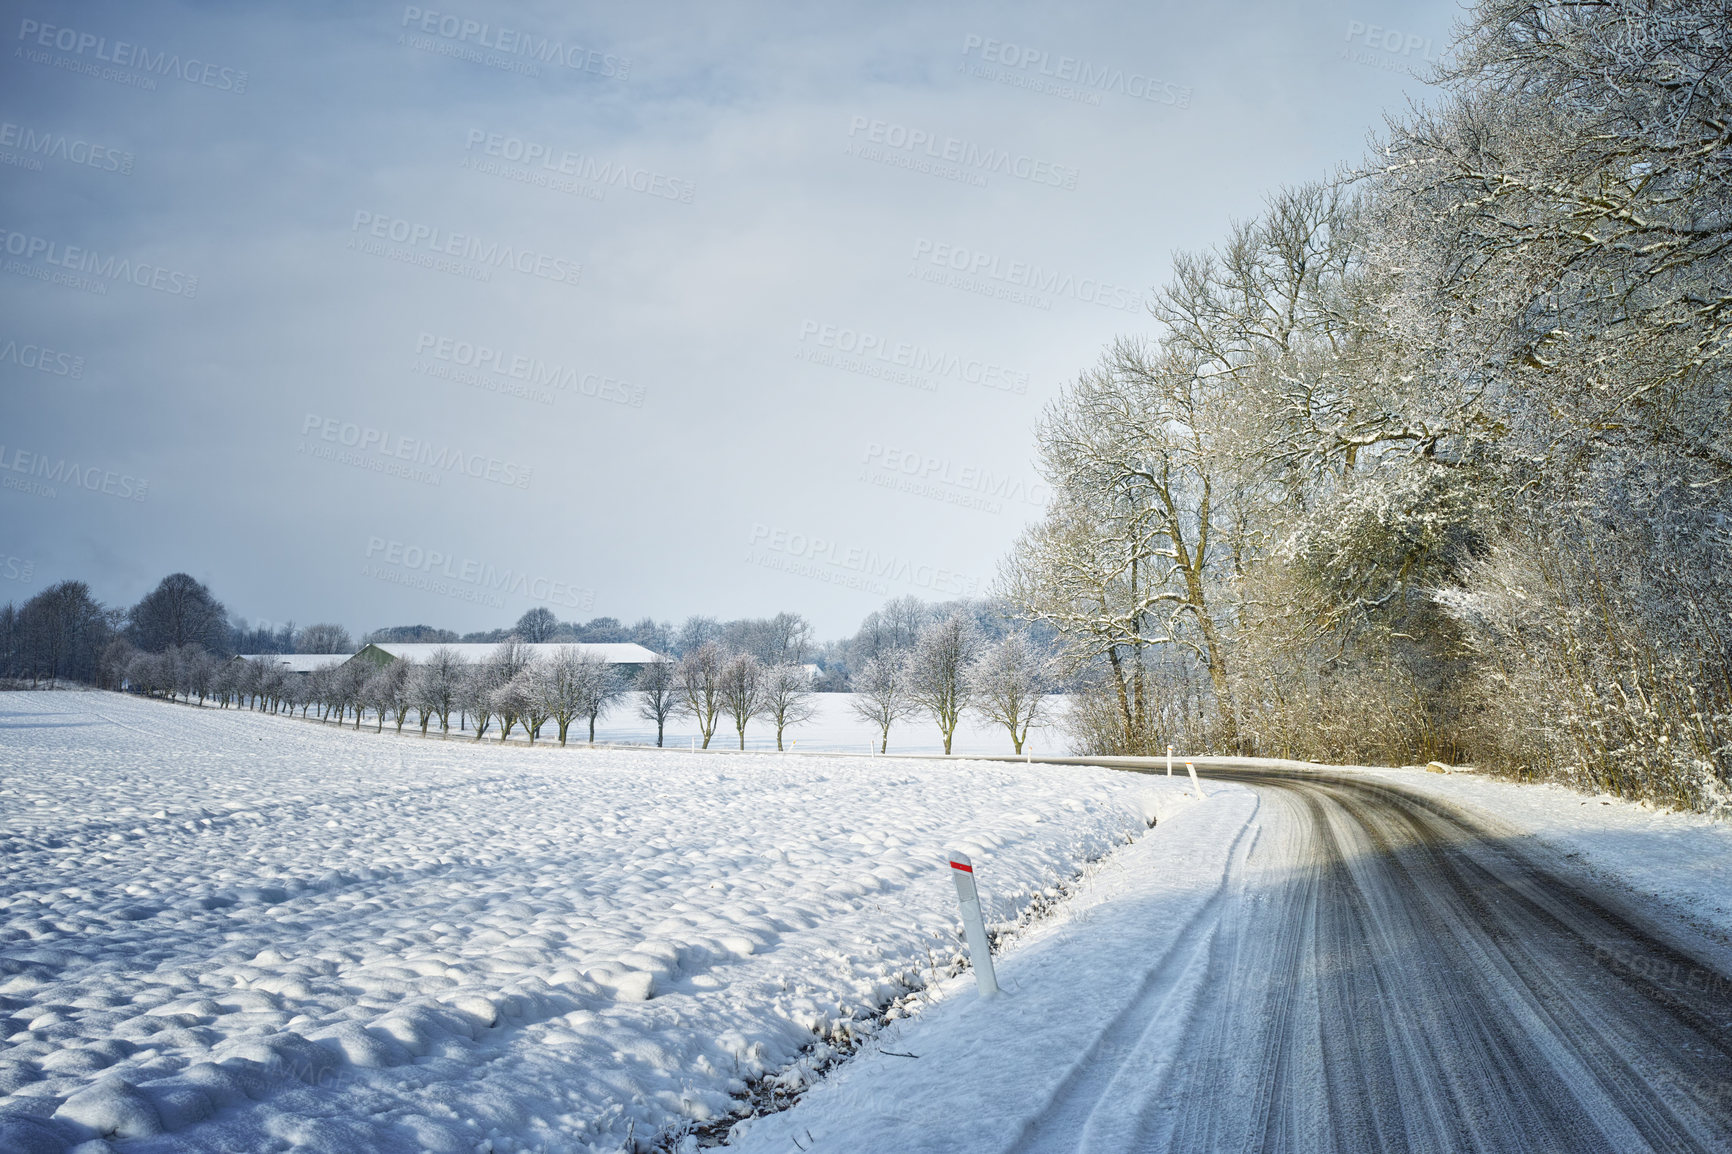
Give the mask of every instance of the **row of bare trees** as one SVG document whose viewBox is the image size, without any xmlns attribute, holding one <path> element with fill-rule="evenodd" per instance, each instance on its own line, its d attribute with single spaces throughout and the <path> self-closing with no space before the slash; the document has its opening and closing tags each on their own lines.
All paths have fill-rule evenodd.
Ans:
<svg viewBox="0 0 1732 1154">
<path fill-rule="evenodd" d="M 1015 630 L 995 641 L 983 640 L 965 614 L 953 613 L 920 629 L 911 646 L 904 650 L 887 650 L 871 658 L 854 674 L 852 707 L 857 716 L 879 728 L 881 753 L 887 751 L 889 733 L 894 721 L 920 712 L 931 718 L 940 729 L 945 753 L 950 753 L 963 712 L 970 709 L 1008 730 L 1015 752 L 1021 755 L 1030 728 L 1045 715 L 1049 695 L 1056 689 L 1056 669 L 1051 655 Z"/>
<path fill-rule="evenodd" d="M 1003 567 L 1002 592 L 1027 617 L 1052 627 L 1082 689 L 1069 716 L 1079 745 L 1098 752 L 1153 753 L 1167 743 L 1335 761 L 1458 761 L 1706 810 L 1732 809 L 1732 204 L 1732 26 L 1722 2 L 1482 0 L 1468 13 L 1432 103 L 1391 123 L 1371 158 L 1338 181 L 1282 191 L 1213 250 L 1177 256 L 1171 281 L 1153 295 L 1154 331 L 1115 342 L 1046 412 L 1038 447 L 1055 498 Z"/>
<path fill-rule="evenodd" d="M 448 736 L 454 714 L 460 731 L 471 730 L 476 741 L 494 729 L 503 742 L 519 729 L 532 744 L 551 723 L 560 745 L 566 744 L 572 724 L 583 722 L 593 743 L 597 722 L 620 704 L 632 687 L 606 660 L 578 646 L 563 647 L 547 658 L 538 658 L 523 644 L 510 642 L 500 645 L 486 661 L 471 662 L 452 649 L 438 648 L 423 662 L 401 660 L 378 666 L 355 660 L 323 666 L 306 673 L 291 672 L 273 657 L 219 661 L 197 646 L 174 647 L 161 653 L 117 652 L 113 680 L 139 692 L 277 713 L 294 713 L 342 723 L 351 718 L 356 729 L 371 715 L 377 731 L 390 721 L 399 732 L 411 722 L 426 736 L 434 722 Z M 668 700 L 665 663 L 642 667 L 636 685 L 647 689 L 646 698 Z M 658 745 L 667 712 L 658 719 Z"/>
<path fill-rule="evenodd" d="M 723 718 L 730 720 L 736 732 L 740 749 L 745 749 L 745 731 L 752 719 L 765 719 L 775 727 L 778 751 L 783 749 L 786 730 L 811 719 L 816 710 L 810 676 L 805 667 L 788 663 L 766 664 L 753 652 L 728 653 L 719 642 L 707 639 L 685 653 L 678 663 L 668 669 L 667 713 L 690 716 L 698 726 L 703 748 L 708 748 Z M 652 708 L 646 700 L 646 713 Z"/>
</svg>

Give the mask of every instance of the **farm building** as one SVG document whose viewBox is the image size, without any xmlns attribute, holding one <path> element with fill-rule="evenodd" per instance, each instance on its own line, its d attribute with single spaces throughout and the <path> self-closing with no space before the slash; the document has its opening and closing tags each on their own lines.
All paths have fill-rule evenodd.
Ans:
<svg viewBox="0 0 1732 1154">
<path fill-rule="evenodd" d="M 437 650 L 454 652 L 467 662 L 478 663 L 490 660 L 502 643 L 404 643 L 378 642 L 367 644 L 347 660 L 383 666 L 397 660 L 424 662 Z M 550 660 L 562 650 L 570 649 L 599 656 L 626 677 L 635 676 L 644 665 L 669 660 L 636 643 L 588 643 L 569 642 L 526 644 L 520 646 L 541 660 Z"/>
<path fill-rule="evenodd" d="M 233 660 L 269 662 L 291 674 L 304 676 L 318 669 L 340 665 L 350 659 L 350 654 L 238 654 Z"/>
</svg>

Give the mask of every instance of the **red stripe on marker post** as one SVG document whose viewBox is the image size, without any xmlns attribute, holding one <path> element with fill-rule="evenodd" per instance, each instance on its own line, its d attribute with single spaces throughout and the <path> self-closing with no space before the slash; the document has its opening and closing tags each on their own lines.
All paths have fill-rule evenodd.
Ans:
<svg viewBox="0 0 1732 1154">
<path fill-rule="evenodd" d="M 952 860 L 948 864 L 954 869 L 972 874 L 973 873 L 972 866 Z"/>
</svg>

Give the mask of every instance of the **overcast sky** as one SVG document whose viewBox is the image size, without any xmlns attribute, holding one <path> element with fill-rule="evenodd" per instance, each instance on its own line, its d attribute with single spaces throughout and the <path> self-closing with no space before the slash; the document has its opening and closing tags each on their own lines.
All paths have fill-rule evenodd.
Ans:
<svg viewBox="0 0 1732 1154">
<path fill-rule="evenodd" d="M 979 595 L 1044 496 L 1031 451 L 1041 407 L 1113 337 L 1150 328 L 1142 303 L 1178 251 L 1212 244 L 1277 186 L 1319 178 L 1359 156 L 1383 115 L 1428 91 L 1411 73 L 1441 53 L 1458 10 L 1447 4 L 826 5 L 795 13 L 738 5 L 7 3 L 0 75 L 0 602 L 76 576 L 109 604 L 130 604 L 169 571 L 190 571 L 247 620 L 491 628 L 543 603 L 564 619 L 807 614 L 825 636 L 846 634 L 885 597 Z"/>
</svg>

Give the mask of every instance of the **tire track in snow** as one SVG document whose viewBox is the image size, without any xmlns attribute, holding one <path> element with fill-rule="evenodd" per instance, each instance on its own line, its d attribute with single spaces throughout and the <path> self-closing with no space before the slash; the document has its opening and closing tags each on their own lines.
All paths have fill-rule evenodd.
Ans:
<svg viewBox="0 0 1732 1154">
<path fill-rule="evenodd" d="M 1231 900 L 1227 892 L 1233 872 L 1231 866 L 1224 870 L 1218 888 L 1178 932 L 1158 963 L 1149 968 L 1135 997 L 1107 1025 L 1010 1149 L 1016 1154 L 1048 1149 L 1063 1143 L 1063 1135 L 1082 1134 L 1086 1145 L 1123 1149 L 1124 1131 L 1136 1129 L 1137 1117 L 1127 1117 L 1118 1109 L 1120 1082 L 1128 1066 L 1160 1070 L 1174 1060 L 1164 1025 L 1176 1018 L 1190 1018 L 1205 983 L 1221 917 Z M 1250 846 L 1238 847 L 1253 826 L 1249 822 L 1239 827 L 1227 859 L 1250 852 Z"/>
<path fill-rule="evenodd" d="M 1255 787 L 1270 801 L 1266 825 L 1287 827 L 1272 841 L 1283 850 L 1282 869 L 1246 872 L 1254 900 L 1223 916 L 1210 989 L 1167 1077 L 1142 1082 L 1155 1124 L 1138 1146 L 1158 1150 L 1433 1150 L 1708 1151 L 1732 1148 L 1732 1015 L 1704 990 L 1610 969 L 1606 954 L 1657 958 L 1699 973 L 1702 968 L 1631 913 L 1542 868 L 1516 840 L 1406 792 L 1342 775 L 1296 775 L 1249 769 L 1214 773 Z M 1105 1150 L 1085 1130 L 1045 1149 Z"/>
</svg>

